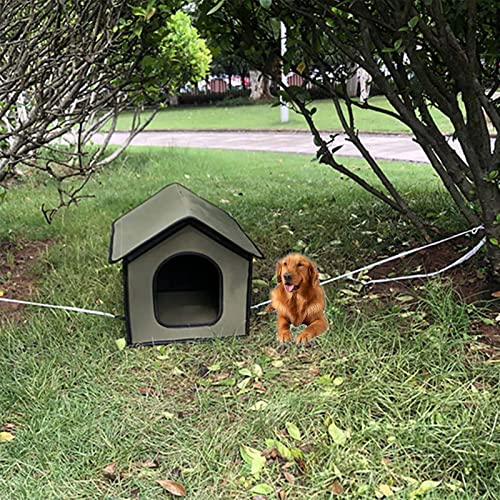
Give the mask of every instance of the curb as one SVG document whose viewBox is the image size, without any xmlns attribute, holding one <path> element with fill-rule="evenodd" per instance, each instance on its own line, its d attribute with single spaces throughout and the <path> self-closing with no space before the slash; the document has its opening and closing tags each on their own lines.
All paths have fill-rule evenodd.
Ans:
<svg viewBox="0 0 500 500">
<path fill-rule="evenodd" d="M 140 133 L 148 132 L 155 133 L 275 133 L 304 134 L 311 135 L 310 131 L 306 129 L 292 129 L 280 128 L 276 129 L 268 128 L 231 128 L 233 129 L 224 128 L 206 129 L 208 128 L 188 129 L 181 128 L 175 129 L 157 129 L 147 128 Z M 411 136 L 410 132 L 406 133 L 402 131 L 359 131 L 360 134 L 367 135 L 392 136 Z M 322 129 L 319 133 L 345 134 L 344 130 L 336 129 Z M 123 133 L 130 132 L 127 130 L 116 130 L 116 132 Z"/>
<path fill-rule="evenodd" d="M 273 133 L 306 134 L 311 135 L 310 131 L 306 129 L 289 129 L 281 128 L 277 129 L 261 128 L 250 129 L 242 128 L 236 128 L 230 129 L 224 128 L 208 129 L 204 128 L 194 129 L 153 129 L 147 128 L 140 133 L 229 133 Z M 357 132 L 363 136 L 413 137 L 412 132 L 394 131 L 360 131 Z M 336 134 L 345 134 L 345 130 L 335 129 L 321 129 L 319 133 Z M 131 132 L 128 130 L 116 130 L 115 133 L 126 133 Z M 497 136 L 497 133 L 490 133 L 490 138 L 494 140 Z M 453 135 L 453 133 L 447 133 L 443 136 L 450 139 Z"/>
</svg>

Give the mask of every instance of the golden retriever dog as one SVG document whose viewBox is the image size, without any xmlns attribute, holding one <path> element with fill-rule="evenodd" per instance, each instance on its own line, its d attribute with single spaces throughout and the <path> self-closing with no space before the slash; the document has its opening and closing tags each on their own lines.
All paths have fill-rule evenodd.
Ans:
<svg viewBox="0 0 500 500">
<path fill-rule="evenodd" d="M 277 337 L 280 342 L 287 342 L 292 339 L 290 325 L 298 326 L 303 324 L 307 327 L 295 338 L 296 344 L 305 343 L 327 330 L 328 324 L 324 314 L 325 302 L 324 294 L 319 282 L 319 276 L 316 266 L 306 257 L 297 253 L 291 253 L 278 262 L 276 271 L 277 279 L 277 287 L 271 291 L 271 303 L 267 310 L 269 312 L 277 310 Z"/>
</svg>

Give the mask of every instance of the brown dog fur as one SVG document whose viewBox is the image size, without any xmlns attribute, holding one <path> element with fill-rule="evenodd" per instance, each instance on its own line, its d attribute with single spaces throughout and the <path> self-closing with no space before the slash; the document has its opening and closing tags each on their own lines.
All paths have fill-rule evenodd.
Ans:
<svg viewBox="0 0 500 500">
<path fill-rule="evenodd" d="M 307 327 L 294 339 L 298 343 L 305 343 L 327 330 L 328 324 L 324 314 L 325 302 L 324 294 L 319 282 L 319 275 L 315 265 L 306 257 L 297 253 L 291 253 L 278 262 L 276 272 L 278 285 L 271 292 L 271 303 L 267 311 L 277 310 L 277 322 L 278 328 L 277 337 L 280 342 L 287 342 L 292 339 L 290 325 L 298 326 L 303 324 Z"/>
</svg>

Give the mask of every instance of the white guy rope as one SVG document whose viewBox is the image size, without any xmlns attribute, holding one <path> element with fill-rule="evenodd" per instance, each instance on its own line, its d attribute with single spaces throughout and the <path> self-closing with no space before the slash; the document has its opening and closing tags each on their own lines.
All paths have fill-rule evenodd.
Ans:
<svg viewBox="0 0 500 500">
<path fill-rule="evenodd" d="M 84 313 L 109 317 L 116 318 L 120 318 L 120 316 L 105 312 L 94 310 L 85 309 L 76 307 L 68 306 L 64 306 L 33 302 L 3 298 L 0 297 L 0 302 L 12 303 L 16 304 L 29 305 L 53 309 L 60 309 L 64 310 Z"/>
<path fill-rule="evenodd" d="M 344 278 L 349 278 L 356 274 L 373 269 L 373 268 L 400 258 L 402 258 L 425 249 L 441 244 L 468 234 L 475 234 L 485 228 L 481 225 L 476 227 L 437 241 L 412 249 L 402 252 L 398 254 L 381 260 L 335 277 L 320 282 L 321 287 L 322 286 Z M 395 281 L 399 280 L 430 277 L 441 273 L 464 262 L 473 256 L 484 244 L 485 238 L 469 252 L 448 266 L 438 271 L 429 274 L 415 275 L 397 278 L 388 278 L 387 281 Z M 272 301 L 268 300 L 251 306 L 251 309 L 256 309 L 268 304 Z M 362 284 L 368 284 L 381 281 L 373 280 Z"/>
<path fill-rule="evenodd" d="M 368 285 L 377 283 L 381 283 L 414 279 L 419 279 L 432 277 L 438 275 L 447 271 L 461 264 L 469 259 L 476 254 L 485 243 L 486 241 L 486 237 L 483 237 L 478 244 L 461 257 L 452 263 L 445 267 L 439 270 L 433 272 L 422 274 L 416 274 L 392 278 L 372 279 L 374 280 L 365 281 L 361 280 L 360 282 L 364 285 Z"/>
<path fill-rule="evenodd" d="M 468 234 L 475 234 L 485 228 L 481 225 L 451 236 L 426 245 L 402 252 L 396 255 L 389 257 L 335 277 L 320 282 L 320 286 L 345 278 L 350 278 L 354 275 L 392 261 L 412 254 L 420 251 L 446 242 Z M 386 282 L 431 277 L 442 273 L 466 261 L 476 254 L 486 241 L 486 237 L 483 237 L 479 243 L 468 252 L 458 259 L 444 268 L 427 274 L 418 274 L 392 278 L 388 278 L 372 280 L 366 282 L 360 281 L 363 285 Z M 77 312 L 121 319 L 121 316 L 96 310 L 92 310 L 69 306 L 64 306 L 33 302 L 4 298 L 0 297 L 0 302 L 19 304 L 26 305 Z M 256 309 L 269 304 L 272 301 L 268 300 L 254 305 L 249 309 Z"/>
</svg>

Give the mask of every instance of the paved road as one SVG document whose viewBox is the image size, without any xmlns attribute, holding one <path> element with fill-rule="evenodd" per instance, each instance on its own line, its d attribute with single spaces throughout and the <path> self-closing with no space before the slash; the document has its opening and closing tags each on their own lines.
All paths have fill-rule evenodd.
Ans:
<svg viewBox="0 0 500 500">
<path fill-rule="evenodd" d="M 263 131 L 252 132 L 230 131 L 146 131 L 137 135 L 132 142 L 133 145 L 173 147 L 184 147 L 260 151 L 268 151 L 314 155 L 317 149 L 314 145 L 311 134 L 307 132 L 285 132 Z M 408 135 L 359 134 L 366 147 L 376 159 L 395 160 L 409 162 L 428 163 L 427 158 L 417 143 Z M 353 145 L 345 141 L 345 136 L 339 135 L 335 141 L 335 145 L 345 144 L 336 154 L 340 156 L 358 157 L 362 156 Z M 121 144 L 127 136 L 127 132 L 115 132 L 110 143 Z M 102 137 L 98 134 L 94 138 L 96 142 L 102 141 Z M 456 142 L 452 145 L 462 154 L 459 146 Z"/>
</svg>

